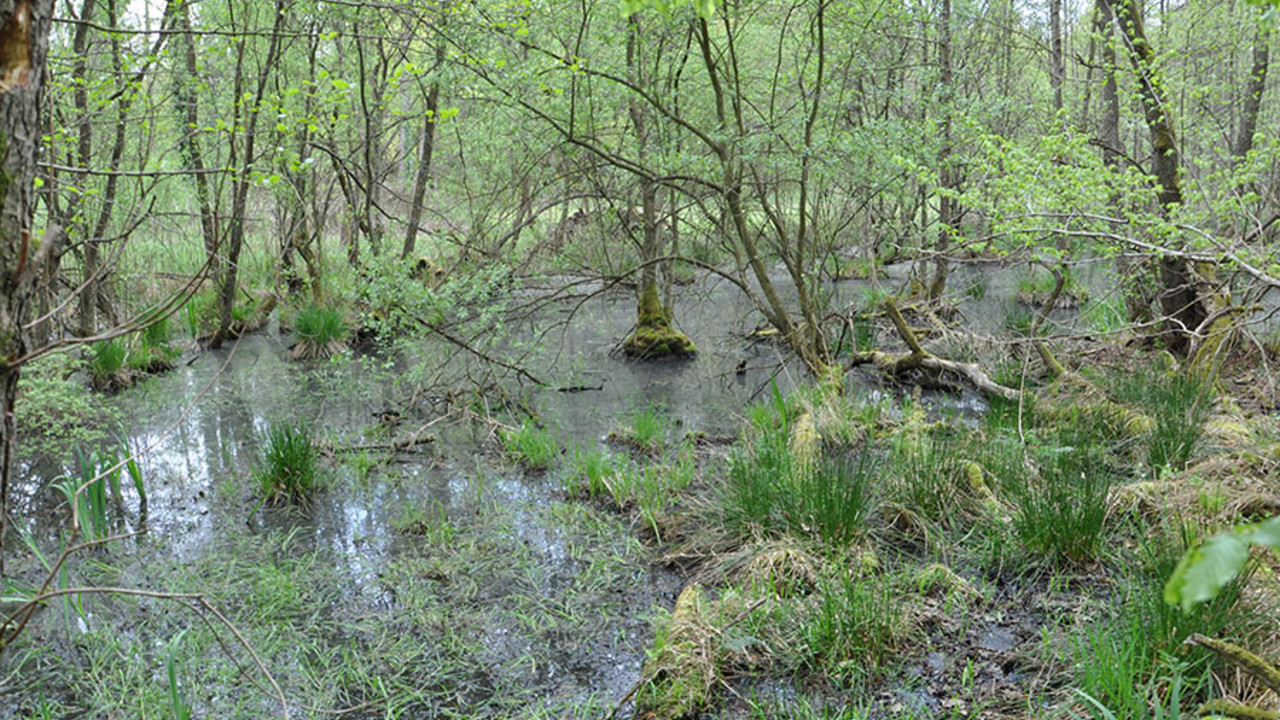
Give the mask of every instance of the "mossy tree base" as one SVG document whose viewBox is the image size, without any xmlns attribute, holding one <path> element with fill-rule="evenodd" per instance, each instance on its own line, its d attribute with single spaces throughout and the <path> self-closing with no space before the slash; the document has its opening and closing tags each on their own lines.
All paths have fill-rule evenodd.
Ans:
<svg viewBox="0 0 1280 720">
<path fill-rule="evenodd" d="M 684 334 L 670 327 L 671 315 L 669 309 L 664 307 L 659 299 L 656 283 L 646 283 L 642 289 L 638 307 L 638 321 L 636 330 L 627 339 L 623 345 L 624 352 L 630 357 L 645 359 L 656 359 L 670 357 L 688 357 L 697 353 L 696 345 Z"/>
<path fill-rule="evenodd" d="M 667 357 L 688 357 L 697 353 L 696 345 L 684 334 L 668 327 L 649 327 L 641 326 L 624 342 L 623 349 L 627 356 L 643 359 L 655 359 Z"/>
</svg>

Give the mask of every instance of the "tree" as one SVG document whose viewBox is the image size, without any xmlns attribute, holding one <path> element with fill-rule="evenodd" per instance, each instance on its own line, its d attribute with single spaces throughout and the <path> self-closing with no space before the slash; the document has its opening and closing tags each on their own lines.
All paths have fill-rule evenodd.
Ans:
<svg viewBox="0 0 1280 720">
<path fill-rule="evenodd" d="M 52 0 L 0 0 L 0 572 L 2 576 L 11 482 L 14 473 L 15 423 L 14 409 L 22 359 L 28 352 L 28 331 L 24 326 L 29 319 L 33 292 L 40 273 L 61 244 L 61 231 L 54 226 L 41 235 L 33 227 L 37 148 L 41 134 L 38 103 L 46 80 L 46 62 L 52 10 Z"/>
</svg>

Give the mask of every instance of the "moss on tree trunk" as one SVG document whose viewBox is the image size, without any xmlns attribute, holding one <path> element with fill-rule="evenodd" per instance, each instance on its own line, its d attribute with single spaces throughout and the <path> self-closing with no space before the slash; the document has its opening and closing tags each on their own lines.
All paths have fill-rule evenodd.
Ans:
<svg viewBox="0 0 1280 720">
<path fill-rule="evenodd" d="M 637 328 L 624 342 L 624 350 L 628 356 L 646 359 L 654 359 L 666 357 L 686 357 L 696 353 L 696 346 L 686 335 L 670 326 L 670 311 L 661 302 L 656 281 L 645 281 L 642 286 L 638 306 Z"/>
</svg>

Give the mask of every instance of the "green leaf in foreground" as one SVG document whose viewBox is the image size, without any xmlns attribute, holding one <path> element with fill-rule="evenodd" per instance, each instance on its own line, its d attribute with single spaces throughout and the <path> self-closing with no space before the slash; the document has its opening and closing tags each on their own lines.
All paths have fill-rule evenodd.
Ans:
<svg viewBox="0 0 1280 720">
<path fill-rule="evenodd" d="M 1184 612 L 1189 612 L 1197 605 L 1213 598 L 1240 573 L 1248 559 L 1250 547 L 1255 545 L 1280 550 L 1280 515 L 1259 524 L 1241 526 L 1229 532 L 1214 536 L 1189 552 L 1184 556 L 1166 584 L 1164 596 L 1167 603 L 1180 606 Z"/>
</svg>

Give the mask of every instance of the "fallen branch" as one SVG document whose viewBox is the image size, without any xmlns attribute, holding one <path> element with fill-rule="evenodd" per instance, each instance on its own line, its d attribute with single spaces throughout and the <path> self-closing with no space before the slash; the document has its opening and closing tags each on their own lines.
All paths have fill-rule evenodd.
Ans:
<svg viewBox="0 0 1280 720">
<path fill-rule="evenodd" d="M 1018 401 L 1022 394 L 1017 390 L 998 384 L 977 364 L 960 362 L 937 357 L 924 350 L 915 334 L 905 320 L 892 297 L 885 300 L 886 313 L 910 352 L 904 355 L 893 355 L 877 350 L 855 353 L 846 366 L 846 371 L 858 365 L 872 364 L 891 375 L 898 375 L 910 370 L 917 369 L 952 374 L 962 378 L 985 395 L 998 397 L 1011 401 Z"/>
</svg>

